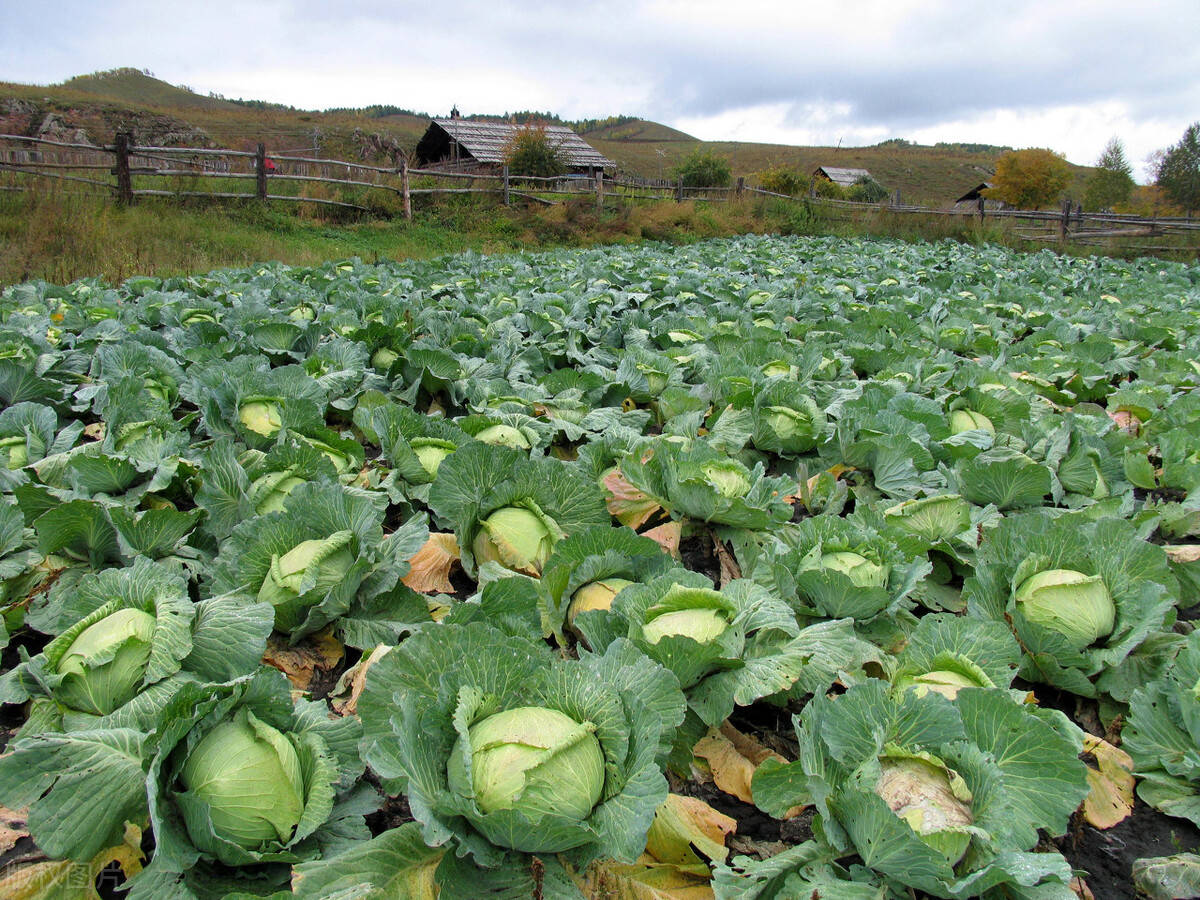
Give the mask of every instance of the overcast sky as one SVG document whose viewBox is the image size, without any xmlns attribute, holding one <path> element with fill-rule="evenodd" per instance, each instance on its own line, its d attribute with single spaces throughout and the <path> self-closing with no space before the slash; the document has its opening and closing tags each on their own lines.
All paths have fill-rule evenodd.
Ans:
<svg viewBox="0 0 1200 900">
<path fill-rule="evenodd" d="M 465 113 L 544 109 L 570 119 L 626 113 L 660 121 L 704 139 L 819 145 L 864 145 L 895 137 L 926 143 L 958 141 L 1052 148 L 1076 163 L 1093 164 L 1110 136 L 1121 138 L 1140 181 L 1148 154 L 1178 141 L 1187 125 L 1200 119 L 1200 0 L 1145 1 L 1077 0 L 844 0 L 840 3 L 689 0 L 635 2 L 557 3 L 534 0 L 452 0 L 448 3 L 363 0 L 350 4 L 312 0 L 42 2 L 0 1 L 0 80 L 49 85 L 78 74 L 125 66 L 151 70 L 158 78 L 204 93 L 265 100 L 311 109 L 384 103 L 442 115 L 455 103 Z"/>
</svg>

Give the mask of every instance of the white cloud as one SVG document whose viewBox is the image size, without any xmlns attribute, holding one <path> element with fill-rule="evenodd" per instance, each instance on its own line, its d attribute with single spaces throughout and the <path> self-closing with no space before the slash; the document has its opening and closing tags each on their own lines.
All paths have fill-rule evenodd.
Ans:
<svg viewBox="0 0 1200 900">
<path fill-rule="evenodd" d="M 1168 0 L 1139 8 L 1121 0 L 1011 0 L 845 0 L 839 5 L 746 0 L 732 6 L 722 0 L 607 0 L 585 5 L 536 0 L 457 0 L 453 16 L 423 0 L 382 0 L 354 5 L 316 0 L 190 3 L 74 0 L 35 7 L 10 3 L 0 35 L 0 79 L 42 84 L 116 66 L 148 67 L 163 79 L 198 90 L 316 109 L 384 103 L 437 113 L 456 103 L 468 113 L 540 108 L 571 118 L 626 113 L 647 116 L 709 139 L 817 144 L 864 144 L 890 137 L 1051 147 L 1076 162 L 1091 163 L 1112 135 L 1121 137 L 1135 166 L 1152 150 L 1172 144 L 1200 113 L 1200 5 L 1193 0 Z"/>
</svg>

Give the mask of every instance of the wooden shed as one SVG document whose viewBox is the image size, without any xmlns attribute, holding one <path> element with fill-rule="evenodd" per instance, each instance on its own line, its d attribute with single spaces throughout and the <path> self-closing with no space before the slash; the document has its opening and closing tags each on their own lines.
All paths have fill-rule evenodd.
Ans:
<svg viewBox="0 0 1200 900">
<path fill-rule="evenodd" d="M 993 183 L 983 182 L 972 188 L 956 200 L 953 207 L 956 210 L 977 210 L 981 201 L 984 205 L 984 209 L 1008 209 L 1008 205 L 1002 201 L 986 198 L 982 192 L 993 187 Z"/>
<path fill-rule="evenodd" d="M 504 122 L 465 120 L 458 117 L 433 119 L 416 147 L 417 164 L 422 167 L 442 168 L 461 170 L 497 168 L 503 165 L 506 148 L 515 135 L 525 126 Z M 603 156 L 568 127 L 557 125 L 544 125 L 545 133 L 559 148 L 569 173 L 588 175 L 600 170 L 614 170 L 617 164 Z"/>
<path fill-rule="evenodd" d="M 875 180 L 868 170 L 859 168 L 846 168 L 822 166 L 814 170 L 812 178 L 816 179 L 820 178 L 835 183 L 842 187 L 849 187 L 863 180 L 873 181 Z"/>
</svg>

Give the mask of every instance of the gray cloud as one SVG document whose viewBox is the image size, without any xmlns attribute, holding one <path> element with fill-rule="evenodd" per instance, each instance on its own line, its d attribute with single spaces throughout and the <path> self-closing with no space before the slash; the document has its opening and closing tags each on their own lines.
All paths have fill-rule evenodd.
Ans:
<svg viewBox="0 0 1200 900">
<path fill-rule="evenodd" d="M 569 117 L 631 112 L 666 122 L 734 120 L 745 123 L 743 133 L 719 136 L 755 141 L 757 134 L 812 126 L 814 109 L 826 111 L 824 126 L 852 133 L 903 134 L 1003 116 L 1034 119 L 1053 132 L 1052 110 L 1093 108 L 1097 128 L 1117 114 L 1125 127 L 1183 128 L 1200 115 L 1200 5 L 1193 0 L 1162 1 L 1147 13 L 1112 0 L 1014 0 L 1003 4 L 941 0 L 851 0 L 835 7 L 750 0 L 731 6 L 714 0 L 609 0 L 584 6 L 540 0 L 458 0 L 450 17 L 442 6 L 408 0 L 376 0 L 351 6 L 314 0 L 267 0 L 199 6 L 166 0 L 151 6 L 127 0 L 104 4 L 74 0 L 50 17 L 23 4 L 6 11 L 6 26 L 0 33 L 0 78 L 42 83 L 116 65 L 148 66 L 164 79 L 196 88 L 317 108 L 383 102 L 436 111 L 454 101 L 474 112 L 546 107 Z M 749 112 L 768 107 L 777 118 L 767 123 Z M 1053 147 L 1067 135 L 1047 133 L 1041 143 Z"/>
</svg>

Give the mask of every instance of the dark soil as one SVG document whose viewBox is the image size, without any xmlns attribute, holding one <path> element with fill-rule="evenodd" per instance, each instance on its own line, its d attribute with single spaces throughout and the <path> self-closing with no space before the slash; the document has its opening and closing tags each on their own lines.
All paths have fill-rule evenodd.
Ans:
<svg viewBox="0 0 1200 900">
<path fill-rule="evenodd" d="M 1084 823 L 1055 844 L 1075 869 L 1083 872 L 1085 881 L 1097 900 L 1126 900 L 1135 896 L 1132 878 L 1132 866 L 1135 860 L 1200 850 L 1200 831 L 1188 820 L 1164 815 L 1138 800 L 1130 816 L 1111 829 L 1100 831 Z"/>
</svg>

